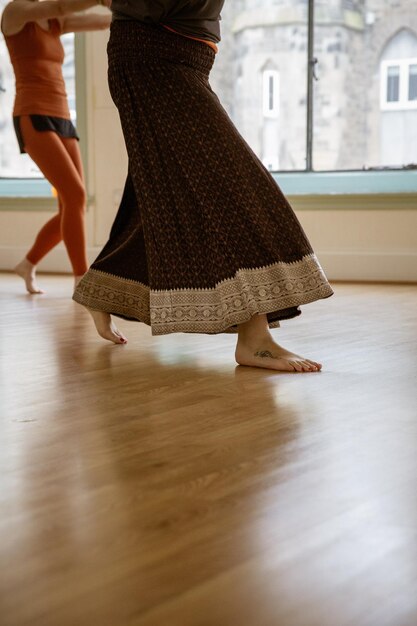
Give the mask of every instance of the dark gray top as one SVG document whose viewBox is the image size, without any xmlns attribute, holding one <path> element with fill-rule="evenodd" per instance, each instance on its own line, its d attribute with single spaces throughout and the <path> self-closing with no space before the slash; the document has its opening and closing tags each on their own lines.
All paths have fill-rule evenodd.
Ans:
<svg viewBox="0 0 417 626">
<path fill-rule="evenodd" d="M 220 42 L 220 16 L 225 0 L 113 0 L 111 7 L 113 14 L 113 19 L 135 19 L 146 23 L 166 25 L 181 34 L 204 39 L 216 43 Z"/>
</svg>

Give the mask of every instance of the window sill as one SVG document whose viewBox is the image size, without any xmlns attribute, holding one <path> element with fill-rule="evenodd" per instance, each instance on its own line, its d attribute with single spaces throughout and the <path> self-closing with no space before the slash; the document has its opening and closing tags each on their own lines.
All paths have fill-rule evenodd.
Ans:
<svg viewBox="0 0 417 626">
<path fill-rule="evenodd" d="M 56 212 L 57 208 L 57 200 L 52 194 L 52 188 L 49 182 L 44 179 L 0 179 L 0 212 L 14 211 L 35 212 L 45 211 L 48 212 Z M 93 201 L 93 197 L 88 197 L 87 208 Z"/>
<path fill-rule="evenodd" d="M 286 196 L 301 210 L 337 209 L 342 210 L 364 210 L 368 209 L 387 210 L 398 209 L 417 210 L 417 170 L 401 171 L 384 171 L 322 172 L 278 172 L 272 174 Z M 43 179 L 26 180 L 12 179 L 0 179 L 0 211 L 56 211 L 56 200 L 52 195 L 50 184 Z M 90 197 L 88 205 L 94 200 Z"/>
<path fill-rule="evenodd" d="M 53 197 L 51 185 L 44 179 L 0 179 L 0 211 L 56 211 L 56 199 Z"/>
<path fill-rule="evenodd" d="M 7 197 L 52 197 L 52 188 L 49 182 L 42 178 L 25 179 L 13 178 L 4 178 L 0 180 L 0 198 Z"/>
<path fill-rule="evenodd" d="M 415 208 L 417 208 L 417 170 L 387 170 L 385 171 L 358 171 L 336 172 L 281 172 L 273 173 L 274 178 L 281 188 L 285 195 L 294 196 L 367 196 L 396 195 L 403 194 L 409 196 L 415 196 Z"/>
</svg>

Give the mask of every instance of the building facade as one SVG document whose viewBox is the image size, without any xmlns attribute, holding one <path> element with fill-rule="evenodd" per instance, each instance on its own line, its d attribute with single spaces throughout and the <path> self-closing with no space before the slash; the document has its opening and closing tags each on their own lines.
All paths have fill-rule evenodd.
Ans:
<svg viewBox="0 0 417 626">
<path fill-rule="evenodd" d="M 401 167 L 417 163 L 417 13 L 414 0 L 317 0 L 315 4 L 315 55 L 318 60 L 316 71 L 318 80 L 314 84 L 314 140 L 313 163 L 316 170 L 362 169 L 368 167 Z M 307 61 L 308 4 L 306 0 L 235 0 L 226 2 L 223 15 L 223 40 L 217 66 L 213 74 L 212 84 L 242 134 L 269 169 L 297 170 L 305 168 L 306 149 Z"/>
</svg>

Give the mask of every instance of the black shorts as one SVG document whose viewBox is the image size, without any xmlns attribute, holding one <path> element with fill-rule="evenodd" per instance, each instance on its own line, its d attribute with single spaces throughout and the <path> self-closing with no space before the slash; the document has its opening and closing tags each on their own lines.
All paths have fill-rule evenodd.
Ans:
<svg viewBox="0 0 417 626">
<path fill-rule="evenodd" d="M 79 139 L 76 129 L 71 120 L 52 116 L 35 114 L 30 114 L 29 116 L 35 130 L 40 132 L 47 131 L 55 132 L 62 137 Z M 13 119 L 14 127 L 20 150 L 21 153 L 25 153 L 24 141 L 20 125 L 20 116 L 14 116 Z"/>
</svg>

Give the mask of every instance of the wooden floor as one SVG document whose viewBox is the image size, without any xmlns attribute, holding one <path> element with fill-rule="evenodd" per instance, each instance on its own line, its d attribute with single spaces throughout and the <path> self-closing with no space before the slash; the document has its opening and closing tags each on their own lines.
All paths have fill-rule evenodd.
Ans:
<svg viewBox="0 0 417 626">
<path fill-rule="evenodd" d="M 274 331 L 283 344 L 325 363 L 322 374 L 282 374 L 236 367 L 233 360 L 234 337 L 175 335 L 153 338 L 146 326 L 121 321 L 120 326 L 131 341 L 123 347 L 106 344 L 97 338 L 87 314 L 71 300 L 71 280 L 67 277 L 40 277 L 48 295 L 33 297 L 24 294 L 18 278 L 0 274 L 1 307 L 0 546 L 0 622 L 2 626 L 411 626 L 417 625 L 417 288 L 413 286 L 336 285 L 334 298 L 304 307 L 303 315 Z"/>
</svg>

